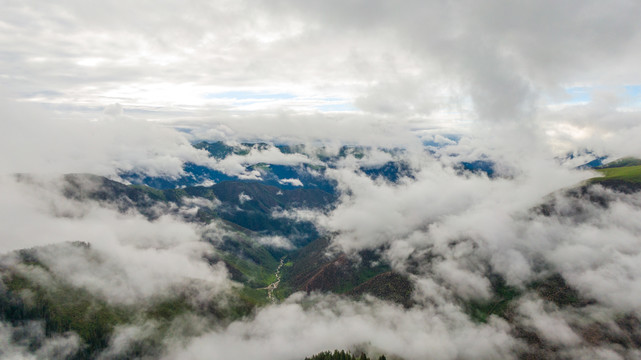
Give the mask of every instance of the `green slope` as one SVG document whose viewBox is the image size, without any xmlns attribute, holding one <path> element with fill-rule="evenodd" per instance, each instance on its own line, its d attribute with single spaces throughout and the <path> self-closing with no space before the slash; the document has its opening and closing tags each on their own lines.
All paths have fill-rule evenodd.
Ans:
<svg viewBox="0 0 641 360">
<path fill-rule="evenodd" d="M 605 182 L 614 180 L 617 181 L 622 181 L 634 183 L 641 183 L 641 159 L 630 157 L 621 158 L 596 168 L 594 169 L 602 174 L 602 176 L 591 179 L 592 184 L 593 183 Z"/>
<path fill-rule="evenodd" d="M 595 182 L 600 182 L 612 180 L 617 180 L 635 183 L 641 183 L 641 165 L 634 165 L 636 166 L 609 167 L 596 170 L 604 176 L 592 179 Z"/>
<path fill-rule="evenodd" d="M 232 278 L 253 288 L 258 288 L 266 286 L 275 280 L 274 274 L 279 262 L 266 248 L 244 234 L 237 232 L 225 237 L 223 243 L 217 247 L 216 251 L 220 259 L 225 262 Z"/>
<path fill-rule="evenodd" d="M 602 186 L 619 192 L 630 193 L 641 191 L 641 159 L 627 157 L 611 162 L 595 169 L 597 171 L 602 174 L 601 176 L 590 179 L 583 185 L 598 184 Z"/>
</svg>

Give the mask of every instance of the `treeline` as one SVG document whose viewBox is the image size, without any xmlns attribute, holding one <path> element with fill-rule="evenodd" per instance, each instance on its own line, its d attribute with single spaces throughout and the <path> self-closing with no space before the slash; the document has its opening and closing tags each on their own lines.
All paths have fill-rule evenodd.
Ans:
<svg viewBox="0 0 641 360">
<path fill-rule="evenodd" d="M 365 354 L 361 354 L 358 358 L 350 353 L 343 350 L 340 351 L 336 350 L 333 353 L 329 351 L 323 352 L 313 356 L 305 358 L 305 360 L 377 360 L 370 358 Z M 386 356 L 382 355 L 377 359 L 380 360 L 386 360 Z"/>
</svg>

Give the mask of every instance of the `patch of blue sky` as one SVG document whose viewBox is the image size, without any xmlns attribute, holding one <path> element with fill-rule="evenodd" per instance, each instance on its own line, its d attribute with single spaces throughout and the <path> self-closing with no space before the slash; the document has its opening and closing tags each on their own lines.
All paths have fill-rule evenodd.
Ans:
<svg viewBox="0 0 641 360">
<path fill-rule="evenodd" d="M 266 93 L 247 91 L 226 91 L 228 92 L 214 93 L 209 93 L 205 95 L 205 99 L 226 99 L 249 100 L 276 100 L 293 99 L 297 97 L 293 94 L 287 93 Z"/>
<path fill-rule="evenodd" d="M 592 88 L 588 87 L 570 87 L 565 89 L 566 93 L 570 96 L 570 100 L 567 102 L 572 104 L 589 103 L 591 100 L 591 92 Z"/>
<path fill-rule="evenodd" d="M 319 111 L 324 112 L 341 112 L 354 111 L 358 111 L 358 107 L 357 109 L 353 104 L 349 103 L 332 103 L 330 104 L 325 104 L 317 106 L 316 107 Z"/>
<path fill-rule="evenodd" d="M 565 88 L 565 92 L 569 95 L 570 99 L 567 103 L 574 104 L 584 104 L 589 103 L 592 99 L 592 94 L 593 90 L 598 90 L 598 88 L 590 87 L 571 87 Z M 622 86 L 620 94 L 624 97 L 624 100 L 627 105 L 641 106 L 641 85 L 633 84 L 635 85 L 628 85 Z"/>
<path fill-rule="evenodd" d="M 627 106 L 637 108 L 641 107 L 641 85 L 624 85 L 625 93 L 625 102 Z"/>
<path fill-rule="evenodd" d="M 627 95 L 634 98 L 641 98 L 641 85 L 628 85 L 624 86 Z"/>
</svg>

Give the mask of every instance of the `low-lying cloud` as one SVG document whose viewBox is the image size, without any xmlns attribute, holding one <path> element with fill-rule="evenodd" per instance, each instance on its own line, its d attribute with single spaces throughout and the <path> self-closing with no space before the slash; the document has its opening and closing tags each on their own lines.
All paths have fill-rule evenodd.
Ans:
<svg viewBox="0 0 641 360">
<path fill-rule="evenodd" d="M 122 213 L 113 208 L 102 206 L 98 203 L 69 199 L 62 196 L 57 180 L 45 179 L 40 185 L 23 181 L 18 183 L 14 177 L 3 177 L 2 191 L 5 196 L 0 211 L 4 214 L 2 226 L 3 252 L 34 247 L 39 260 L 43 262 L 53 275 L 111 301 L 121 303 L 132 303 L 152 296 L 167 294 L 172 288 L 195 282 L 203 292 L 219 293 L 228 289 L 230 285 L 224 266 L 209 264 L 204 257 L 212 252 L 214 248 L 201 240 L 196 226 L 169 215 L 162 216 L 152 221 L 132 210 Z M 47 274 L 36 274 L 42 270 L 27 267 L 21 270 L 27 274 L 32 273 L 36 279 Z M 78 247 L 75 243 L 89 244 Z M 48 282 L 46 277 L 41 281 Z"/>
<path fill-rule="evenodd" d="M 223 331 L 214 331 L 193 340 L 184 347 L 177 344 L 166 358 L 187 356 L 196 359 L 218 359 L 259 357 L 263 359 L 300 359 L 315 353 L 334 348 L 361 350 L 373 353 L 385 353 L 388 357 L 399 356 L 408 360 L 429 358 L 440 359 L 491 359 L 512 358 L 515 341 L 508 333 L 509 327 L 504 321 L 497 319 L 488 324 L 475 324 L 455 308 L 434 309 L 428 308 L 405 310 L 398 306 L 372 299 L 365 302 L 354 302 L 332 296 L 313 296 L 307 299 L 301 294 L 295 294 L 283 304 L 262 309 L 254 319 L 232 323 Z"/>
</svg>

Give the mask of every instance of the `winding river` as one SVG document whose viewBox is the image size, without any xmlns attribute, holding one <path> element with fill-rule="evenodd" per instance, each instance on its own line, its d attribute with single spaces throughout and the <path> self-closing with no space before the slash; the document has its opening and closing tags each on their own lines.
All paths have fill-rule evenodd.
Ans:
<svg viewBox="0 0 641 360">
<path fill-rule="evenodd" d="M 281 258 L 280 263 L 276 270 L 275 274 L 276 278 L 276 281 L 270 284 L 266 287 L 268 294 L 268 299 L 271 303 L 275 303 L 276 299 L 273 294 L 274 290 L 276 290 L 278 287 L 281 280 L 280 271 L 284 263 L 285 257 Z"/>
</svg>

